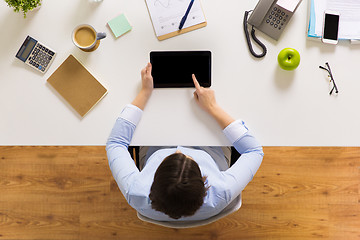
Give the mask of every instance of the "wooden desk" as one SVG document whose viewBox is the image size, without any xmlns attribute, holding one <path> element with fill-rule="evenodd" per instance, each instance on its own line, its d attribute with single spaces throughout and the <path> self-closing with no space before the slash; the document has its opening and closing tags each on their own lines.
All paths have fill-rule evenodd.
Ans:
<svg viewBox="0 0 360 240">
<path fill-rule="evenodd" d="M 359 239 L 360 212 L 359 195 L 359 160 L 360 148 L 326 147 L 264 147 L 265 157 L 260 169 L 243 192 L 243 204 L 239 211 L 209 225 L 190 229 L 170 229 L 143 222 L 137 218 L 135 210 L 126 202 L 110 172 L 104 147 L 93 146 L 5 147 L 0 146 L 0 207 L 1 239 L 21 239 L 25 240 L 42 239 L 78 239 L 104 240 L 111 239 L 132 240 L 136 239 L 161 240 L 207 240 L 211 239 L 222 240 L 254 239 L 258 240 L 279 239 L 298 239 L 305 240 L 324 239 L 328 240 L 349 239 Z"/>
<path fill-rule="evenodd" d="M 0 1 L 0 28 L 2 32 L 0 50 L 0 145 L 104 145 L 114 123 L 122 108 L 136 96 L 140 86 L 140 71 L 149 60 L 149 52 L 153 50 L 211 50 L 213 55 L 213 85 L 219 104 L 236 118 L 242 118 L 262 143 L 268 146 L 356 146 L 360 145 L 360 112 L 357 107 L 360 102 L 358 72 L 359 66 L 360 46 L 341 41 L 336 47 L 306 40 L 307 1 L 303 1 L 279 41 L 275 41 L 257 31 L 258 37 L 268 46 L 268 55 L 262 60 L 254 59 L 248 52 L 242 26 L 243 12 L 254 8 L 256 1 L 229 0 L 225 2 L 212 0 L 202 2 L 208 25 L 204 28 L 163 41 L 156 39 L 145 2 L 123 0 L 115 1 L 105 0 L 99 3 L 91 3 L 85 0 L 79 1 L 68 0 L 56 1 L 44 0 L 40 9 L 31 13 L 24 20 L 22 15 L 13 12 L 4 1 Z M 229 145 L 215 121 L 195 105 L 192 94 L 195 89 L 155 89 L 133 139 L 132 145 Z M 75 55 L 110 92 L 86 117 L 81 119 L 51 88 L 45 81 L 70 54 Z M 14 58 L 16 53 L 28 34 L 57 51 L 56 59 L 47 73 L 43 76 Z M 105 31 L 109 35 L 95 52 L 88 53 L 80 51 L 73 44 L 70 36 L 74 27 L 82 23 L 92 24 L 97 31 Z M 280 69 L 277 63 L 277 55 L 284 47 L 293 47 L 301 53 L 301 64 L 295 71 L 287 72 Z M 110 19 L 124 12 L 134 29 L 119 39 L 115 39 L 106 24 Z M 325 72 L 317 67 L 329 61 L 339 89 L 339 96 L 329 96 L 329 84 Z"/>
</svg>

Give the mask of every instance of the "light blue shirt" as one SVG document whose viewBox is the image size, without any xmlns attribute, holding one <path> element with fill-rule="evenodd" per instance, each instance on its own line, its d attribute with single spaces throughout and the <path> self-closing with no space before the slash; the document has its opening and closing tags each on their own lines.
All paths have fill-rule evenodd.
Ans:
<svg viewBox="0 0 360 240">
<path fill-rule="evenodd" d="M 204 151 L 180 146 L 176 147 L 158 150 L 149 157 L 142 171 L 139 171 L 129 153 L 127 149 L 131 141 L 134 131 L 142 116 L 142 110 L 133 105 L 129 104 L 123 110 L 120 116 L 117 120 L 107 141 L 106 149 L 110 168 L 115 179 L 122 193 L 130 205 L 140 213 L 149 218 L 160 221 L 172 221 L 203 220 L 218 214 L 233 200 L 237 197 L 252 179 L 260 166 L 264 155 L 261 146 L 254 136 L 249 133 L 248 129 L 243 121 L 237 120 L 227 126 L 223 131 L 225 135 L 235 148 L 242 155 L 231 167 L 224 171 L 220 171 L 216 163 L 209 154 Z M 173 219 L 161 212 L 152 209 L 149 195 L 155 172 L 165 157 L 176 152 L 178 148 L 182 153 L 191 157 L 197 162 L 203 176 L 207 176 L 207 186 L 210 186 L 204 199 L 204 203 L 196 213 L 192 216 Z"/>
</svg>

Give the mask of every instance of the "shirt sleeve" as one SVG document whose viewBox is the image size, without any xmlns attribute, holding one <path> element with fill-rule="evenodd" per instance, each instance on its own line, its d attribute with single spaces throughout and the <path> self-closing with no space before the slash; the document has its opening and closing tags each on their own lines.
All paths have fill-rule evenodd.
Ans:
<svg viewBox="0 0 360 240">
<path fill-rule="evenodd" d="M 228 202 L 230 202 L 239 195 L 242 191 L 253 178 L 260 166 L 264 155 L 261 144 L 258 141 L 251 133 L 246 126 L 244 122 L 240 120 L 237 120 L 227 126 L 223 131 L 225 135 L 228 139 L 232 143 L 234 147 L 241 155 L 239 158 L 230 168 L 223 172 L 226 184 L 229 188 L 231 197 Z"/>
<path fill-rule="evenodd" d="M 139 174 L 139 171 L 130 155 L 128 151 L 128 147 L 130 143 L 137 124 L 140 120 L 142 115 L 142 110 L 137 107 L 133 105 L 129 104 L 124 108 L 116 122 L 107 141 L 106 148 L 110 169 L 122 193 L 128 201 L 128 195 L 129 189 L 136 174 Z"/>
</svg>

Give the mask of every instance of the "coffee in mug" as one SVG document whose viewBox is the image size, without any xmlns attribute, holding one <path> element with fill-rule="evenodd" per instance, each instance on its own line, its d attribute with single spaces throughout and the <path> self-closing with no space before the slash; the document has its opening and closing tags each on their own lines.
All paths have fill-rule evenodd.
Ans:
<svg viewBox="0 0 360 240">
<path fill-rule="evenodd" d="M 86 24 L 82 24 L 82 25 L 77 26 L 74 30 L 72 34 L 72 39 L 74 44 L 82 50 L 87 51 L 92 51 L 96 49 L 98 45 L 100 39 L 102 39 L 106 37 L 106 33 L 97 33 L 95 29 L 90 25 Z"/>
</svg>

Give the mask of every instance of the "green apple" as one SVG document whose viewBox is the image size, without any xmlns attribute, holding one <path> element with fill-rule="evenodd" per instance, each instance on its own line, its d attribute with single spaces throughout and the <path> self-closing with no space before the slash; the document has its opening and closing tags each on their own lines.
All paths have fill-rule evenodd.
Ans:
<svg viewBox="0 0 360 240">
<path fill-rule="evenodd" d="M 288 71 L 296 69 L 299 66 L 300 62 L 300 55 L 298 51 L 292 48 L 283 48 L 278 55 L 278 62 L 281 68 Z"/>
</svg>

